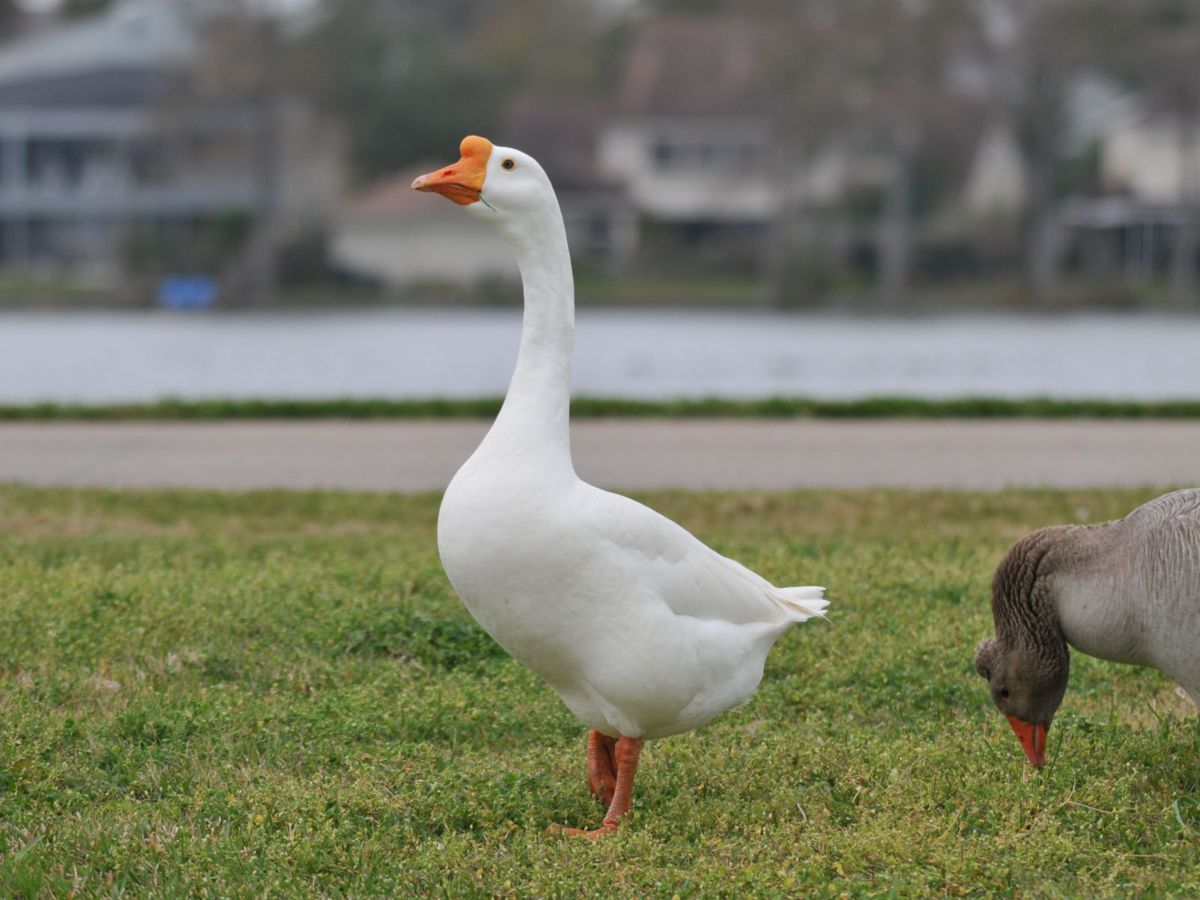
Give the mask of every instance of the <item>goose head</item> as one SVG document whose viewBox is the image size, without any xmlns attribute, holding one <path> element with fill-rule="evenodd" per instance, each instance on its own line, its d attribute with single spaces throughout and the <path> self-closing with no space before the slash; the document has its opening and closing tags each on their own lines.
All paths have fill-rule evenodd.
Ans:
<svg viewBox="0 0 1200 900">
<path fill-rule="evenodd" d="M 973 661 L 978 674 L 988 682 L 991 698 L 998 710 L 1005 716 L 1033 765 L 1039 767 L 1045 764 L 1046 737 L 1054 716 L 1064 697 L 1069 675 L 1069 656 L 1064 652 L 1061 660 L 1054 654 L 1040 653 L 1037 648 L 1011 644 L 996 637 L 983 639 L 976 647 Z"/>
<path fill-rule="evenodd" d="M 991 606 L 997 636 L 983 640 L 976 646 L 974 661 L 977 672 L 988 682 L 992 701 L 1008 720 L 1032 764 L 1039 767 L 1045 764 L 1046 736 L 1068 684 L 1070 656 L 1058 613 L 1057 560 L 1068 547 L 1069 528 L 1051 527 L 1034 532 L 1015 543 L 996 568 L 992 582 Z"/>
<path fill-rule="evenodd" d="M 497 226 L 501 231 L 557 213 L 557 201 L 549 179 L 540 165 L 531 156 L 513 148 L 497 146 L 485 138 L 468 135 L 460 144 L 460 160 L 456 163 L 419 177 L 411 184 L 414 190 L 437 193 L 468 210 L 474 216 Z"/>
</svg>

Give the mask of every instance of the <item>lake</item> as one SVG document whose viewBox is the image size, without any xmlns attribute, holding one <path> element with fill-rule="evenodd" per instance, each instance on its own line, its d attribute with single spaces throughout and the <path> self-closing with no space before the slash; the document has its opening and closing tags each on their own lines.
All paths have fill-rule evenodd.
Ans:
<svg viewBox="0 0 1200 900">
<path fill-rule="evenodd" d="M 802 396 L 828 399 L 888 395 L 936 398 L 962 396 L 1152 399 L 1200 398 L 1200 318 L 1086 313 L 1057 316 L 982 315 L 895 319 L 725 311 L 585 309 L 578 311 L 574 389 L 576 395 L 637 398 Z M 302 313 L 0 312 L 0 403 L 153 401 L 162 398 L 480 397 L 502 395 L 511 375 L 520 333 L 519 309 L 378 309 Z"/>
</svg>

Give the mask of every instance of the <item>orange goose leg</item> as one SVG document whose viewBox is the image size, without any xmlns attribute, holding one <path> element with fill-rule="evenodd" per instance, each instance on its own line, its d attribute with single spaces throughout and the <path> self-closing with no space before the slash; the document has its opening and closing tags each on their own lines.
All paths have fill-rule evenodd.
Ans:
<svg viewBox="0 0 1200 900">
<path fill-rule="evenodd" d="M 617 768 L 614 753 L 616 739 L 607 736 L 593 729 L 589 735 L 587 754 L 587 763 L 589 790 L 593 796 L 607 807 L 611 805 L 617 781 Z"/>
<path fill-rule="evenodd" d="M 643 740 L 621 736 L 615 743 L 614 754 L 616 766 L 617 778 L 612 800 L 607 813 L 600 828 L 591 831 L 582 829 L 560 827 L 556 830 L 563 834 L 574 836 L 582 836 L 592 840 L 602 835 L 616 830 L 620 820 L 629 810 L 631 805 L 632 788 Z"/>
</svg>

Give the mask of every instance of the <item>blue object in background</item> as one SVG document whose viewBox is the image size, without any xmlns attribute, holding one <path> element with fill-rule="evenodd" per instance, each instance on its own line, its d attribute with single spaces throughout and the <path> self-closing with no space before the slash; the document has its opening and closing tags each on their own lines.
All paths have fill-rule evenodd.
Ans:
<svg viewBox="0 0 1200 900">
<path fill-rule="evenodd" d="M 168 309 L 204 309 L 212 306 L 216 298 L 217 290 L 216 279 L 207 275 L 173 275 L 163 278 L 159 285 L 158 300 L 160 307 Z"/>
</svg>

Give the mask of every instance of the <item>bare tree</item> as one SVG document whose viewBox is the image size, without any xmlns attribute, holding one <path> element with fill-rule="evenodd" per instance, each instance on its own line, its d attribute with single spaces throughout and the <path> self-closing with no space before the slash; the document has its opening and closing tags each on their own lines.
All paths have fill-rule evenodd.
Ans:
<svg viewBox="0 0 1200 900">
<path fill-rule="evenodd" d="M 24 14 L 20 6 L 13 0 L 0 0 L 0 40 L 6 40 L 19 33 L 24 18 Z"/>
<path fill-rule="evenodd" d="M 1056 293 L 1059 252 L 1055 219 L 1055 175 L 1059 138 L 1063 128 L 1064 59 L 1060 42 L 1065 2 L 1061 0 L 1019 0 L 1014 7 L 1019 37 L 1013 45 L 1018 91 L 1017 119 L 1021 124 L 1029 161 L 1030 187 L 1025 242 L 1026 282 L 1035 301 L 1048 303 Z"/>
<path fill-rule="evenodd" d="M 925 27 L 928 4 L 914 0 L 893 4 L 878 12 L 891 18 L 886 52 L 878 92 L 889 100 L 877 104 L 893 163 L 893 172 L 886 192 L 880 231 L 879 303 L 885 310 L 896 311 L 907 305 L 912 251 L 912 168 L 920 139 L 919 106 L 924 84 L 918 59 L 929 51 L 929 35 Z"/>
<path fill-rule="evenodd" d="M 1194 0 L 1130 0 L 1106 10 L 1097 20 L 1110 25 L 1093 39 L 1093 53 L 1105 66 L 1139 91 L 1142 105 L 1149 114 L 1172 121 L 1175 134 L 1178 188 L 1176 202 L 1180 219 L 1173 232 L 1170 279 L 1172 304 L 1180 309 L 1196 309 L 1200 304 L 1196 282 L 1197 253 L 1200 249 L 1200 131 L 1200 4 Z"/>
<path fill-rule="evenodd" d="M 1197 159 L 1200 155 L 1200 121 L 1195 110 L 1189 115 L 1181 115 L 1179 127 L 1181 178 L 1181 207 L 1182 219 L 1177 229 L 1172 258 L 1172 298 L 1177 309 L 1190 310 L 1197 308 L 1196 273 L 1196 261 L 1200 243 L 1200 175 L 1197 171 Z"/>
<path fill-rule="evenodd" d="M 917 125 L 911 117 L 903 116 L 894 125 L 892 139 L 893 173 L 886 195 L 880 233 L 881 259 L 879 285 L 879 299 L 881 307 L 894 312 L 907 305 L 911 254 L 912 206 L 911 172 L 918 139 Z"/>
<path fill-rule="evenodd" d="M 180 110 L 184 118 L 222 117 L 247 119 L 249 126 L 249 150 L 255 186 L 253 223 L 233 290 L 251 305 L 269 305 L 277 299 L 277 256 L 280 239 L 280 206 L 283 172 L 283 150 L 280 120 L 285 78 L 278 21 L 262 12 L 262 5 L 250 0 L 210 0 L 209 15 L 205 23 L 203 49 L 191 78 L 188 101 Z"/>
<path fill-rule="evenodd" d="M 1149 102 L 1171 115 L 1175 122 L 1177 143 L 1180 221 L 1175 230 L 1172 252 L 1171 291 L 1173 305 L 1181 311 L 1197 307 L 1196 276 L 1196 261 L 1200 240 L 1200 174 L 1197 170 L 1197 159 L 1200 153 L 1200 17 L 1181 11 L 1186 17 L 1177 27 L 1153 42 L 1156 52 L 1147 64 Z"/>
<path fill-rule="evenodd" d="M 74 18 L 91 16 L 102 12 L 112 5 L 115 0 L 63 0 L 59 5 L 59 11 L 65 16 Z"/>
<path fill-rule="evenodd" d="M 773 143 L 770 163 L 781 175 L 777 206 L 765 240 L 761 274 L 767 301 L 780 305 L 794 301 L 806 291 L 793 282 L 804 279 L 796 270 L 795 261 L 804 241 L 796 231 L 805 207 L 803 172 L 822 140 L 845 119 L 839 83 L 845 66 L 844 49 L 838 42 L 817 40 L 810 20 L 799 10 L 779 17 L 779 32 L 787 48 L 777 50 L 764 63 L 769 67 L 773 102 L 769 109 L 773 122 Z M 809 285 L 818 289 L 810 276 Z"/>
</svg>

